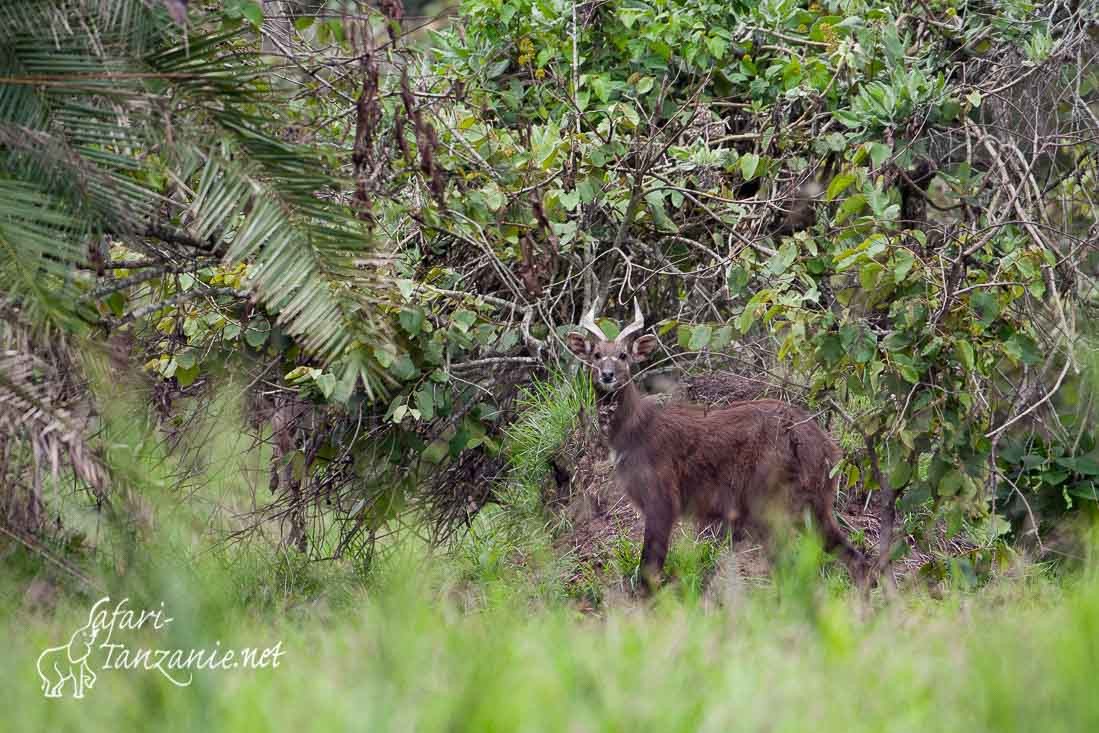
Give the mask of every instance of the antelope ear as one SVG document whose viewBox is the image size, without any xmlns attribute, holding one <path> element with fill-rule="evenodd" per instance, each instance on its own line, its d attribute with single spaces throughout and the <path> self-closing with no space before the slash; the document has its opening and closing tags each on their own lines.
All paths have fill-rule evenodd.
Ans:
<svg viewBox="0 0 1099 733">
<path fill-rule="evenodd" d="M 643 361 L 649 357 L 656 349 L 659 343 L 655 335 L 650 334 L 639 337 L 635 340 L 631 348 L 632 356 L 638 361 Z"/>
<path fill-rule="evenodd" d="M 573 354 L 582 359 L 586 359 L 590 354 L 592 350 L 592 345 L 583 333 L 571 332 L 566 336 L 566 345 Z"/>
</svg>

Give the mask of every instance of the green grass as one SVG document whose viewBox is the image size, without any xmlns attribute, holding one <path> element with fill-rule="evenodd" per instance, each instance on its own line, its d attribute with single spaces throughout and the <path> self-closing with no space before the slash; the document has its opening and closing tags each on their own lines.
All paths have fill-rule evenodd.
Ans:
<svg viewBox="0 0 1099 733">
<path fill-rule="evenodd" d="M 850 591 L 810 536 L 793 542 L 776 558 L 772 580 L 744 585 L 724 573 L 725 549 L 679 537 L 667 560 L 673 582 L 647 602 L 608 586 L 607 575 L 628 576 L 636 567 L 638 546 L 624 537 L 613 546 L 610 567 L 584 576 L 585 592 L 565 588 L 563 578 L 574 570 L 552 548 L 549 521 L 535 505 L 520 508 L 521 521 L 496 507 L 477 519 L 471 535 L 446 555 L 427 550 L 410 532 L 385 548 L 367 571 L 350 563 L 310 563 L 262 542 L 225 546 L 210 541 L 229 521 L 221 508 L 248 496 L 244 471 L 252 457 L 231 440 L 210 440 L 209 466 L 186 501 L 170 487 L 174 464 L 124 412 L 106 425 L 124 467 L 130 501 L 148 503 L 152 526 L 84 567 L 106 590 L 89 590 L 27 552 L 0 545 L 0 622 L 5 631 L 0 684 L 9 703 L 0 715 L 0 731 L 76 730 L 257 731 L 343 730 L 394 731 L 973 731 L 1099 731 L 1099 700 L 1092 688 L 1099 675 L 1099 567 L 1092 560 L 1070 578 L 1056 578 L 1045 569 L 1026 565 L 974 588 L 959 582 L 938 600 L 915 587 L 888 601 L 879 594 L 868 603 Z M 67 641 L 102 593 L 173 616 L 166 628 L 115 632 L 127 646 L 173 650 L 264 647 L 282 642 L 278 669 L 197 671 L 190 687 L 176 687 L 154 670 L 95 670 L 99 680 L 83 700 L 43 698 L 35 664 L 41 650 Z M 585 395 L 570 403 L 560 382 L 534 390 L 527 406 L 540 414 L 510 436 L 508 446 L 518 478 L 532 492 L 543 460 L 563 440 Z M 54 588 L 52 605 L 32 601 L 44 580 Z"/>
<path fill-rule="evenodd" d="M 517 730 L 1002 731 L 1087 731 L 1099 726 L 1099 699 L 1091 689 L 1099 669 L 1099 590 L 1090 577 L 1063 586 L 1042 579 L 994 583 L 977 594 L 956 592 L 940 603 L 915 593 L 877 609 L 813 581 L 814 562 L 802 556 L 774 586 L 750 590 L 720 605 L 665 591 L 648 604 L 625 599 L 600 616 L 582 615 L 568 604 L 540 602 L 523 593 L 479 595 L 472 600 L 452 584 L 445 563 L 430 565 L 414 553 L 392 553 L 351 603 L 330 604 L 324 588 L 311 597 L 298 591 L 296 607 L 254 605 L 232 587 L 259 581 L 228 569 L 166 575 L 143 589 L 144 604 L 162 597 L 175 620 L 162 632 L 129 633 L 132 643 L 169 648 L 266 646 L 281 640 L 285 653 L 277 670 L 198 672 L 191 687 L 175 688 L 154 671 L 104 670 L 84 700 L 42 698 L 34 666 L 39 650 L 66 639 L 87 615 L 87 600 L 69 596 L 52 615 L 20 609 L 17 594 L 5 591 L 4 625 L 12 631 L 0 667 L 0 683 L 11 701 L 2 719 L 7 730 L 129 730 L 156 721 L 157 730 L 249 731 L 331 729 L 453 731 Z"/>
<path fill-rule="evenodd" d="M 549 461 L 576 425 L 577 417 L 583 409 L 594 409 L 594 393 L 587 373 L 572 376 L 557 374 L 547 382 L 536 381 L 525 391 L 519 403 L 520 416 L 507 430 L 506 448 L 512 470 L 505 496 L 507 505 L 529 516 L 540 513 L 542 506 L 542 488 L 550 473 Z"/>
</svg>

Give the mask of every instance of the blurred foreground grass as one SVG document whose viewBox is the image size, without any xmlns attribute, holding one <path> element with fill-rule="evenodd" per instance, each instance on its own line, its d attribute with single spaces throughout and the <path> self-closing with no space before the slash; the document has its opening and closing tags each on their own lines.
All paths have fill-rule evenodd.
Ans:
<svg viewBox="0 0 1099 733">
<path fill-rule="evenodd" d="M 162 648 L 265 647 L 281 641 L 283 653 L 278 669 L 197 671 L 189 687 L 175 687 L 155 670 L 103 670 L 83 700 L 43 698 L 34 664 L 41 649 L 64 642 L 86 619 L 91 602 L 69 597 L 49 616 L 25 610 L 14 593 L 5 593 L 4 626 L 9 631 L 0 665 L 0 686 L 7 701 L 0 728 L 16 731 L 77 730 L 263 731 L 270 730 L 541 730 L 980 731 L 1099 731 L 1099 590 L 1088 576 L 1062 586 L 1046 580 L 1000 580 L 976 593 L 957 592 L 941 602 L 913 594 L 872 610 L 845 593 L 792 587 L 806 578 L 780 579 L 773 587 L 745 590 L 723 603 L 685 599 L 673 588 L 646 605 L 626 600 L 600 615 L 583 615 L 567 604 L 514 593 L 488 593 L 438 582 L 442 578 L 406 556 L 391 559 L 368 586 L 290 597 L 279 606 L 246 603 L 241 586 L 265 580 L 235 571 L 161 575 L 143 587 L 130 606 L 156 609 L 160 597 L 173 621 L 162 631 L 114 632 L 130 645 Z"/>
<path fill-rule="evenodd" d="M 230 507 L 251 500 L 245 464 L 264 465 L 250 444 L 214 423 L 201 488 L 182 497 L 171 476 L 176 466 L 146 439 L 150 429 L 122 413 L 105 427 L 117 454 L 110 457 L 133 502 L 147 505 L 151 525 L 139 543 L 99 535 L 100 590 L 89 590 L 17 549 L 5 548 L 0 583 L 0 689 L 7 704 L 0 715 L 2 731 L 290 731 L 313 730 L 420 731 L 1099 731 L 1099 587 L 1094 560 L 1069 578 L 1053 578 L 1031 565 L 979 588 L 950 591 L 938 601 L 917 590 L 867 604 L 821 568 L 819 547 L 804 539 L 778 565 L 773 583 L 751 588 L 718 571 L 702 592 L 715 561 L 711 549 L 690 543 L 674 548 L 668 567 L 680 580 L 647 603 L 608 590 L 597 613 L 582 613 L 560 581 L 563 558 L 553 551 L 545 531 L 527 523 L 523 532 L 493 530 L 493 512 L 486 512 L 462 551 L 440 558 L 407 541 L 381 556 L 367 572 L 350 564 L 304 563 L 261 542 L 224 546 L 212 541 L 232 522 Z M 162 629 L 116 630 L 113 640 L 134 648 L 202 650 L 282 646 L 278 669 L 195 670 L 191 685 L 178 688 L 156 670 L 101 669 L 105 650 L 92 649 L 96 683 L 82 699 L 45 699 L 35 663 L 44 648 L 66 643 L 104 593 L 136 610 L 162 608 L 173 620 Z M 547 438 L 538 432 L 523 436 L 540 451 Z"/>
</svg>

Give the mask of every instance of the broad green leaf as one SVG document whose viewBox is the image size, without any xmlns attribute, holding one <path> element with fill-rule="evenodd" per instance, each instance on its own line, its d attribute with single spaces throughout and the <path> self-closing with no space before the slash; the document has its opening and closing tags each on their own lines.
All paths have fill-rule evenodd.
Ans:
<svg viewBox="0 0 1099 733">
<path fill-rule="evenodd" d="M 970 298 L 970 305 L 977 313 L 980 319 L 985 325 L 989 324 L 999 316 L 1000 308 L 996 295 L 984 289 L 979 289 L 972 294 Z"/>
<path fill-rule="evenodd" d="M 179 368 L 186 369 L 192 368 L 197 362 L 197 353 L 195 349 L 188 348 L 182 350 L 175 355 L 175 359 Z"/>
<path fill-rule="evenodd" d="M 731 295 L 735 296 L 743 292 L 749 281 L 750 275 L 747 269 L 738 265 L 730 267 L 727 278 L 728 287 Z"/>
<path fill-rule="evenodd" d="M 1004 352 L 1013 359 L 1028 365 L 1035 365 L 1041 361 L 1041 356 L 1036 343 L 1030 336 L 1024 333 L 1014 333 L 1003 345 Z"/>
<path fill-rule="evenodd" d="M 181 388 L 185 388 L 193 384 L 200 372 L 200 367 L 197 363 L 187 368 L 177 365 L 174 376 L 178 384 Z"/>
<path fill-rule="evenodd" d="M 425 318 L 424 310 L 419 306 L 405 306 L 400 312 L 399 317 L 399 321 L 402 327 L 409 335 L 414 336 L 418 335 L 422 328 Z"/>
<path fill-rule="evenodd" d="M 408 354 L 401 354 L 393 360 L 393 364 L 389 367 L 391 372 L 399 379 L 403 381 L 411 380 L 419 374 L 419 370 L 414 363 Z"/>
<path fill-rule="evenodd" d="M 774 275 L 779 275 L 785 272 L 793 263 L 797 259 L 798 253 L 798 247 L 794 240 L 788 238 L 779 248 L 775 255 L 768 260 L 766 267 L 769 272 Z"/>
<path fill-rule="evenodd" d="M 420 412 L 423 420 L 428 421 L 433 420 L 435 412 L 434 390 L 430 385 L 419 389 L 415 394 L 415 400 L 417 408 Z"/>
<path fill-rule="evenodd" d="M 477 317 L 475 313 L 465 309 L 459 309 L 452 314 L 451 319 L 452 324 L 456 326 L 462 333 L 467 333 L 475 322 Z"/>
<path fill-rule="evenodd" d="M 823 336 L 819 339 L 816 354 L 817 360 L 825 364 L 830 365 L 837 363 L 843 358 L 845 352 L 839 337 L 834 334 L 828 334 Z"/>
<path fill-rule="evenodd" d="M 739 160 L 739 166 L 743 177 L 747 180 L 751 180 L 754 178 L 760 162 L 760 157 L 753 153 L 748 153 L 741 156 Z"/>
<path fill-rule="evenodd" d="M 335 375 L 329 372 L 325 372 L 313 378 L 321 392 L 326 399 L 331 398 L 335 390 L 337 383 L 337 379 Z"/>
<path fill-rule="evenodd" d="M 955 344 L 956 354 L 966 371 L 972 373 L 975 369 L 975 353 L 972 344 L 965 340 L 958 340 Z"/>
<path fill-rule="evenodd" d="M 857 180 L 856 174 L 852 172 L 844 172 L 833 177 L 828 186 L 825 193 L 825 200 L 830 201 L 835 199 Z"/>
<path fill-rule="evenodd" d="M 895 251 L 894 256 L 894 281 L 899 284 L 905 279 L 915 263 L 915 257 L 908 249 L 900 248 Z"/>
<path fill-rule="evenodd" d="M 265 318 L 255 318 L 249 323 L 247 328 L 244 333 L 244 338 L 247 344 L 253 348 L 259 349 L 266 343 L 271 331 L 270 323 Z"/>
<path fill-rule="evenodd" d="M 891 146 L 875 142 L 870 144 L 869 154 L 874 168 L 880 168 L 885 161 L 889 159 L 893 152 Z"/>
<path fill-rule="evenodd" d="M 938 483 L 938 495 L 945 497 L 950 497 L 955 496 L 962 487 L 963 483 L 963 475 L 956 469 L 951 469 L 944 474 Z"/>
<path fill-rule="evenodd" d="M 264 14 L 263 9 L 260 3 L 253 0 L 246 0 L 238 4 L 242 15 L 257 29 L 263 25 Z"/>
<path fill-rule="evenodd" d="M 567 192 L 563 191 L 558 194 L 558 200 L 563 208 L 570 212 L 575 210 L 579 204 L 581 199 L 580 191 L 574 189 Z"/>
<path fill-rule="evenodd" d="M 677 228 L 672 220 L 668 216 L 665 209 L 663 193 L 660 191 L 649 191 L 644 197 L 657 228 L 663 231 L 672 232 L 677 231 Z"/>
<path fill-rule="evenodd" d="M 712 56 L 719 60 L 723 58 L 728 46 L 728 42 L 723 38 L 715 36 L 711 36 L 706 39 L 706 45 Z"/>
<path fill-rule="evenodd" d="M 710 341 L 710 348 L 715 351 L 722 350 L 731 343 L 734 334 L 733 329 L 730 325 L 724 325 L 717 329 L 714 333 Z"/>
<path fill-rule="evenodd" d="M 692 329 L 690 339 L 688 343 L 688 349 L 695 351 L 699 351 L 705 348 L 710 341 L 712 334 L 712 330 L 711 326 L 705 324 L 701 324 L 696 326 Z"/>
<path fill-rule="evenodd" d="M 857 363 L 868 363 L 877 353 L 877 339 L 875 334 L 868 330 L 862 330 L 852 345 L 850 353 L 853 360 Z"/>
</svg>

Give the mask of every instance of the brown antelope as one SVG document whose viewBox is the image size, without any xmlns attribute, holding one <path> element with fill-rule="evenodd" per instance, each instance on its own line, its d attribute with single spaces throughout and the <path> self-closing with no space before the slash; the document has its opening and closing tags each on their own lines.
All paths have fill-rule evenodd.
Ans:
<svg viewBox="0 0 1099 733">
<path fill-rule="evenodd" d="M 648 590 L 659 582 L 674 522 L 684 514 L 735 538 L 746 532 L 768 534 L 776 520 L 797 518 L 807 510 L 814 519 L 829 551 L 837 549 L 856 582 L 864 582 L 866 561 L 843 534 L 832 511 L 837 482 L 829 475 L 842 454 L 834 441 L 801 408 L 776 400 L 744 401 L 715 410 L 687 404 L 662 405 L 654 397 L 642 397 L 631 377 L 631 366 L 644 361 L 657 348 L 657 337 L 646 334 L 629 341 L 645 324 L 640 308 L 635 299 L 635 319 L 613 340 L 607 338 L 594 320 L 594 308 L 583 317 L 580 325 L 596 337 L 594 342 L 578 332 L 568 334 L 567 347 L 591 368 L 593 381 L 613 409 L 606 435 L 613 453 L 615 481 L 644 516 L 644 537 L 641 561 L 642 582 Z"/>
</svg>

